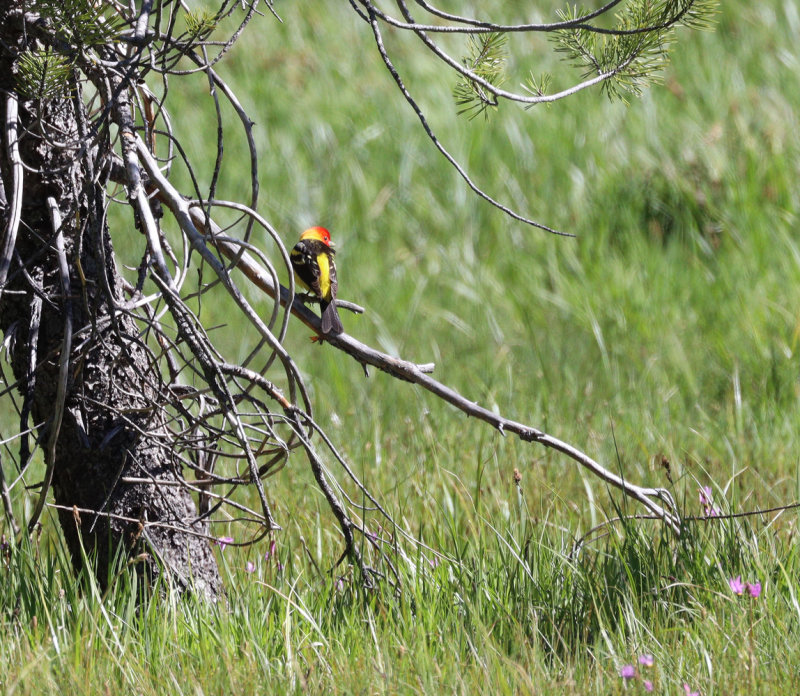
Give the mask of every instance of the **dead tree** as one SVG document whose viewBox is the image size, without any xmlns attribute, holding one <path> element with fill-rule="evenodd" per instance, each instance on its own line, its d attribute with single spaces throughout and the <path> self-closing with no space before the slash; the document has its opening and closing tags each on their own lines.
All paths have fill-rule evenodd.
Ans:
<svg viewBox="0 0 800 696">
<path fill-rule="evenodd" d="M 297 300 L 284 238 L 258 212 L 258 161 L 250 119 L 215 66 L 259 10 L 258 0 L 243 3 L 223 0 L 215 12 L 193 11 L 172 0 L 147 0 L 128 4 L 87 0 L 11 0 L 0 5 L 0 223 L 0 321 L 12 376 L 4 375 L 1 397 L 16 410 L 18 425 L 13 461 L 0 460 L 0 489 L 8 526 L 19 534 L 34 529 L 46 504 L 55 507 L 76 568 L 91 558 L 103 585 L 113 556 L 138 559 L 137 568 L 148 584 L 159 577 L 214 598 L 222 589 L 210 542 L 221 534 L 212 525 L 239 523 L 250 527 L 250 543 L 281 529 L 271 512 L 265 480 L 281 468 L 296 449 L 302 451 L 341 529 L 345 556 L 360 569 L 367 584 L 377 575 L 396 580 L 397 544 L 392 557 L 382 553 L 387 540 L 367 533 L 363 513 L 328 466 L 335 463 L 394 535 L 409 537 L 358 479 L 313 418 L 312 404 L 298 369 L 283 343 L 291 315 L 319 332 L 319 317 Z M 505 25 L 449 14 L 419 0 L 414 15 L 403 0 L 397 0 L 395 17 L 370 0 L 350 0 L 374 38 L 377 54 L 434 144 L 481 197 L 523 223 L 555 231 L 501 204 L 477 186 L 432 130 L 394 64 L 384 38 L 386 30 L 410 36 L 457 75 L 456 100 L 469 113 L 487 112 L 505 100 L 531 106 L 556 100 L 597 84 L 613 95 L 636 94 L 659 67 L 675 26 L 702 24 L 709 3 L 689 0 L 614 0 L 587 14 L 572 9 L 550 24 Z M 250 151 L 251 190 L 247 201 L 221 201 L 216 196 L 223 154 L 221 139 L 211 181 L 200 182 L 174 133 L 167 107 L 167 80 L 198 72 L 205 74 L 216 109 L 224 99 L 234 108 Z M 433 366 L 413 364 L 376 351 L 345 334 L 324 337 L 330 346 L 399 379 L 415 383 L 502 432 L 561 451 L 640 502 L 678 533 L 681 524 L 668 491 L 633 486 L 572 446 L 532 426 L 513 422 L 477 405 L 429 376 Z M 501 90 L 505 35 L 532 32 L 553 34 L 566 57 L 586 72 L 577 84 L 548 93 L 549 76 L 529 80 L 525 94 Z M 249 326 L 250 356 L 236 364 L 220 353 L 193 311 L 192 302 L 207 292 L 227 292 Z M 114 186 L 122 186 L 129 211 L 128 234 L 141 243 L 137 282 L 126 280 L 117 267 L 108 229 L 108 208 Z M 28 482 L 30 461 L 40 450 L 46 469 L 32 518 L 19 522 L 13 512 L 13 497 Z M 261 318 L 239 288 L 249 282 L 274 299 L 269 316 Z M 468 37 L 467 57 L 454 59 L 435 40 L 442 32 Z M 180 166 L 192 175 L 194 190 L 178 191 L 170 180 L 171 168 Z M 220 21 L 234 16 L 239 27 L 223 42 L 210 39 Z M 235 492 L 254 487 L 260 504 L 253 510 Z M 237 225 L 223 229 L 216 220 L 223 211 L 240 215 Z M 254 229 L 263 229 L 273 246 L 263 250 L 252 242 Z M 364 533 L 370 558 L 362 558 L 354 537 Z M 603 22 L 605 14 L 621 6 L 617 23 Z"/>
</svg>

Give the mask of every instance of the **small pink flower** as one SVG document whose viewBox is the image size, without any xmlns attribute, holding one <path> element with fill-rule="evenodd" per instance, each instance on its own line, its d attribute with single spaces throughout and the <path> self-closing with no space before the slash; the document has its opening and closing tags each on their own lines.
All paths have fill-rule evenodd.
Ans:
<svg viewBox="0 0 800 696">
<path fill-rule="evenodd" d="M 735 594 L 740 596 L 743 594 L 745 587 L 740 575 L 735 578 L 730 578 L 728 582 L 730 588 Z"/>
<path fill-rule="evenodd" d="M 684 683 L 683 688 L 684 686 L 685 695 L 688 696 L 700 696 L 700 692 L 698 691 L 692 691 L 688 684 Z"/>
<path fill-rule="evenodd" d="M 762 586 L 760 582 L 752 583 L 747 582 L 746 587 L 747 591 L 752 598 L 758 598 L 760 595 L 762 590 Z"/>
<path fill-rule="evenodd" d="M 654 687 L 652 681 L 648 680 L 643 680 L 643 684 L 644 688 L 647 692 L 652 692 Z"/>
<path fill-rule="evenodd" d="M 649 654 L 644 654 L 639 656 L 638 660 L 639 664 L 644 666 L 651 667 L 654 665 L 654 657 Z"/>
<path fill-rule="evenodd" d="M 276 544 L 274 538 L 270 543 L 269 549 L 267 551 L 264 556 L 265 560 L 269 560 L 271 556 L 275 555 L 276 548 Z"/>
<path fill-rule="evenodd" d="M 247 573 L 253 573 L 255 570 L 255 565 L 253 562 L 249 561 L 246 564 L 245 569 Z"/>
<path fill-rule="evenodd" d="M 221 549 L 223 552 L 227 545 L 232 544 L 234 541 L 233 537 L 228 536 L 218 538 L 217 543 Z"/>
<path fill-rule="evenodd" d="M 701 488 L 699 494 L 699 501 L 704 510 L 704 514 L 708 517 L 718 517 L 721 513 L 713 504 L 713 493 L 711 487 L 706 486 Z"/>
<path fill-rule="evenodd" d="M 634 678 L 636 673 L 634 665 L 626 664 L 620 670 L 620 676 L 624 679 L 628 680 Z"/>
</svg>

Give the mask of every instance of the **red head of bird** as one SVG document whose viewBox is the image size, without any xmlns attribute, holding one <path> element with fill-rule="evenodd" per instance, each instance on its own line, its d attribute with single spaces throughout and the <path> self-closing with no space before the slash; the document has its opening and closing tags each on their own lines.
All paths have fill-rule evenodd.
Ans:
<svg viewBox="0 0 800 696">
<path fill-rule="evenodd" d="M 330 247 L 335 246 L 331 239 L 330 233 L 325 227 L 316 226 L 308 229 L 303 232 L 300 237 L 300 240 L 316 240 L 321 242 Z"/>
</svg>

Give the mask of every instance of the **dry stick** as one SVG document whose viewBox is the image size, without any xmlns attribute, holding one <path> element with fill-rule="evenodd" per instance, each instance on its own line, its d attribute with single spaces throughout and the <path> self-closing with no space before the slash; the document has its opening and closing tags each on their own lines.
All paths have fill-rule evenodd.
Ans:
<svg viewBox="0 0 800 696">
<path fill-rule="evenodd" d="M 46 506 L 52 509 L 87 515 L 95 515 L 104 517 L 110 520 L 115 520 L 128 523 L 137 524 L 141 524 L 145 529 L 150 528 L 154 528 L 175 531 L 213 542 L 217 540 L 214 536 L 185 527 L 169 523 L 143 520 L 140 518 L 123 515 L 115 513 L 103 512 L 94 509 L 84 508 L 73 505 L 65 505 L 54 503 L 48 503 Z"/>
<path fill-rule="evenodd" d="M 197 485 L 198 481 L 188 481 L 184 479 L 179 480 L 165 479 L 157 479 L 153 476 L 147 477 L 122 476 L 120 480 L 123 483 L 138 485 L 151 485 L 157 487 L 185 487 L 193 492 L 202 493 L 210 497 L 221 501 L 239 511 L 248 515 L 253 519 L 259 519 L 261 514 L 243 504 L 230 499 L 228 495 L 215 493 L 204 488 L 202 489 Z"/>
<path fill-rule="evenodd" d="M 13 510 L 11 502 L 9 489 L 4 474 L 2 462 L 2 456 L 0 456 L 0 497 L 2 500 L 7 518 L 15 535 L 19 534 L 20 529 L 13 514 Z"/>
<path fill-rule="evenodd" d="M 153 278 L 160 288 L 176 322 L 185 321 L 184 338 L 193 346 L 193 350 L 199 359 L 206 357 L 205 365 L 213 371 L 217 363 L 210 354 L 203 356 L 205 346 L 194 340 L 188 322 L 181 312 L 182 301 L 175 291 L 176 287 L 164 260 L 157 228 L 141 179 L 137 158 L 147 160 L 145 167 L 152 178 L 161 175 L 144 143 L 134 132 L 130 110 L 121 90 L 117 106 L 114 112 L 121 131 L 121 140 L 126 169 L 129 198 L 133 207 L 137 210 L 142 229 L 148 240 L 148 245 L 155 262 L 157 271 Z M 275 522 L 258 474 L 258 467 L 245 435 L 241 421 L 230 409 L 225 409 L 224 417 L 234 428 L 247 456 L 248 463 L 258 492 L 265 520 L 270 529 L 280 529 L 279 525 Z M 217 383 L 222 399 L 233 405 L 233 399 L 221 378 Z M 210 379 L 209 382 L 213 389 L 216 380 Z"/>
<path fill-rule="evenodd" d="M 208 369 L 217 373 L 215 376 L 221 377 L 216 369 L 216 362 L 200 341 L 195 340 L 188 321 L 182 311 L 182 302 L 176 292 L 175 282 L 170 274 L 163 256 L 157 227 L 141 180 L 136 151 L 139 145 L 146 152 L 144 144 L 134 133 L 132 121 L 126 99 L 121 98 L 115 113 L 120 128 L 130 201 L 138 213 L 142 229 L 148 240 L 148 245 L 155 262 L 157 271 L 152 278 L 158 284 L 176 322 L 187 329 L 182 333 L 195 354 Z M 246 455 L 262 507 L 264 519 L 270 530 L 280 528 L 274 519 L 261 482 L 257 475 L 258 467 L 238 416 L 226 407 L 223 415 L 235 429 Z M 233 400 L 222 379 L 216 380 L 212 378 L 208 382 L 215 390 L 220 389 L 220 399 L 233 405 Z"/>
<path fill-rule="evenodd" d="M 767 508 L 760 508 L 735 513 L 696 515 L 690 515 L 682 517 L 682 523 L 703 522 L 711 523 L 747 517 L 777 513 L 772 519 L 769 524 L 775 521 L 784 511 L 800 508 L 800 502 L 795 502 Z M 638 514 L 634 515 L 618 516 L 603 521 L 590 529 L 574 543 L 570 553 L 570 557 L 581 550 L 584 546 L 608 535 L 610 531 L 604 532 L 593 537 L 589 538 L 594 533 L 619 522 L 625 521 L 652 520 L 661 518 L 655 515 Z"/>
<path fill-rule="evenodd" d="M 135 143 L 138 155 L 152 182 L 156 181 L 165 201 L 192 245 L 212 269 L 242 310 L 256 327 L 282 361 L 287 374 L 292 400 L 296 397 L 295 389 L 298 384 L 305 406 L 310 403 L 298 370 L 289 355 L 240 292 L 221 263 L 206 246 L 203 238 L 196 226 L 188 204 L 161 173 L 151 154 L 142 140 L 137 137 Z M 281 528 L 274 522 L 258 472 L 258 467 L 242 427 L 241 420 L 229 410 L 225 410 L 225 417 L 236 429 L 238 436 L 247 456 L 248 465 L 260 498 L 265 518 L 271 530 Z M 167 300 L 173 293 L 172 289 L 164 285 L 161 289 Z M 219 386 L 227 391 L 224 380 L 220 380 Z M 228 401 L 233 404 L 232 396 L 227 392 Z M 154 275 L 154 279 L 158 284 L 159 278 Z M 201 225 L 201 219 L 196 222 Z"/>
<path fill-rule="evenodd" d="M 257 223 L 265 230 L 275 243 L 287 270 L 291 266 L 289 254 L 275 229 L 260 215 L 250 207 L 230 201 L 209 200 L 207 204 L 209 208 L 216 207 L 224 207 L 236 210 L 247 215 L 251 225 Z M 222 239 L 238 246 L 243 250 L 256 254 L 265 268 L 271 273 L 274 284 L 278 283 L 277 273 L 264 252 L 248 241 L 216 235 L 213 240 Z M 282 319 L 277 337 L 278 341 L 283 342 L 288 329 L 289 317 L 288 310 Z M 277 319 L 281 304 L 276 302 L 269 320 L 268 325 L 271 331 Z M 294 292 L 294 277 L 290 274 L 290 290 Z"/>
<path fill-rule="evenodd" d="M 115 85 L 117 92 L 112 112 L 116 123 L 120 131 L 120 141 L 125 167 L 127 195 L 131 206 L 138 214 L 140 229 L 146 237 L 151 255 L 159 275 L 170 288 L 176 288 L 175 281 L 169 271 L 163 252 L 157 225 L 143 185 L 136 155 L 136 147 L 137 135 L 127 92 L 124 88 L 120 78 L 115 78 Z"/>
<path fill-rule="evenodd" d="M 467 25 L 467 27 L 452 27 L 452 25 L 444 25 L 447 29 L 461 33 L 471 33 L 470 28 L 483 32 L 548 32 L 560 29 L 577 28 L 591 28 L 591 25 L 585 25 L 589 20 L 594 19 L 607 13 L 623 0 L 611 0 L 601 7 L 585 14 L 575 19 L 549 23 L 536 23 L 509 25 L 496 24 L 467 17 L 444 12 L 434 7 L 423 0 L 414 0 L 419 6 L 430 14 L 449 21 Z M 441 25 L 433 25 L 423 28 L 428 31 L 442 31 Z M 401 28 L 406 27 L 395 24 Z"/>
<path fill-rule="evenodd" d="M 321 459 L 303 433 L 303 428 L 296 413 L 294 418 L 289 418 L 289 422 L 305 450 L 314 476 L 340 526 L 345 539 L 345 550 L 334 566 L 338 566 L 346 556 L 350 556 L 360 570 L 363 582 L 367 588 L 372 587 L 372 581 L 370 575 L 372 569 L 365 566 L 362 556 L 355 543 L 353 532 L 354 525 L 345 508 L 329 484 L 325 475 L 325 469 Z"/>
<path fill-rule="evenodd" d="M 212 85 L 218 87 L 238 115 L 247 140 L 250 159 L 251 193 L 249 208 L 254 210 L 257 206 L 259 191 L 258 168 L 258 159 L 253 128 L 254 123 L 240 103 L 236 95 L 223 79 L 217 74 L 207 62 L 203 62 L 196 52 L 192 51 L 187 54 L 195 63 L 202 66 L 206 64 L 208 77 Z M 253 226 L 254 217 L 248 217 L 248 223 L 243 238 L 249 242 Z"/>
<path fill-rule="evenodd" d="M 377 510 L 391 524 L 398 534 L 416 546 L 431 552 L 451 562 L 458 563 L 456 559 L 433 548 L 404 529 L 379 502 L 362 482 L 335 446 L 324 430 L 306 414 L 302 414 L 298 411 L 298 416 L 309 422 L 328 448 L 331 453 L 364 496 L 376 507 L 368 508 L 353 502 L 336 479 L 332 477 L 340 491 L 352 506 L 364 512 L 368 510 Z M 363 532 L 362 528 L 354 524 L 353 526 Z"/>
<path fill-rule="evenodd" d="M 25 471 L 32 457 L 30 449 L 30 436 L 26 427 L 29 419 L 32 407 L 37 378 L 38 344 L 43 301 L 40 295 L 34 293 L 31 300 L 30 325 L 28 332 L 28 360 L 27 371 L 24 381 L 24 389 L 22 405 L 19 421 L 21 438 L 19 452 L 19 469 L 21 473 Z"/>
<path fill-rule="evenodd" d="M 132 40 L 135 44 L 142 44 L 145 40 L 148 28 L 150 15 L 152 11 L 153 0 L 143 0 L 139 16 L 136 21 L 135 25 L 135 29 Z"/>
<path fill-rule="evenodd" d="M 23 179 L 24 169 L 19 150 L 19 135 L 18 102 L 15 94 L 9 93 L 6 99 L 6 113 L 5 132 L 6 148 L 12 167 L 13 176 L 10 214 L 0 247 L 0 295 L 2 295 L 11 261 L 21 218 L 23 191 Z"/>
<path fill-rule="evenodd" d="M 277 530 L 281 528 L 274 519 L 261 481 L 257 474 L 258 467 L 240 418 L 235 408 L 235 402 L 219 369 L 219 365 L 208 350 L 206 344 L 196 339 L 184 311 L 185 306 L 178 295 L 155 273 L 153 278 L 169 305 L 171 313 L 184 339 L 190 346 L 192 352 L 203 365 L 208 368 L 206 376 L 210 386 L 222 403 L 222 415 L 235 429 L 237 438 L 244 450 L 253 481 L 256 487 L 262 507 L 264 519 L 269 530 Z"/>
<path fill-rule="evenodd" d="M 49 196 L 46 201 L 50 211 L 51 223 L 56 233 L 55 241 L 63 300 L 64 322 L 64 330 L 59 359 L 59 372 L 54 413 L 50 424 L 46 453 L 47 466 L 38 501 L 28 525 L 29 534 L 35 529 L 43 511 L 55 468 L 56 446 L 64 412 L 72 338 L 72 314 L 69 269 L 66 256 L 60 211 L 54 198 Z"/>
</svg>

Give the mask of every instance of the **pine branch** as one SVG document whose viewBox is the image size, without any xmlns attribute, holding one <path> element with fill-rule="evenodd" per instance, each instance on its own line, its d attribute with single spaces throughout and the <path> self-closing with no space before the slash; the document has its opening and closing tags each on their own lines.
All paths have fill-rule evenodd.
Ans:
<svg viewBox="0 0 800 696">
<path fill-rule="evenodd" d="M 506 47 L 507 39 L 504 33 L 492 33 L 478 36 L 469 36 L 470 56 L 462 60 L 463 66 L 498 88 L 505 80 Z M 488 118 L 489 109 L 496 109 L 498 105 L 498 98 L 486 90 L 474 80 L 466 78 L 457 83 L 453 91 L 454 98 L 459 109 L 458 114 L 469 114 L 470 120 L 481 114 Z"/>
<path fill-rule="evenodd" d="M 616 25 L 603 33 L 580 23 L 554 33 L 552 37 L 556 44 L 556 51 L 565 54 L 565 59 L 583 70 L 583 78 L 604 74 L 610 75 L 601 85 L 609 98 L 617 98 L 625 102 L 630 95 L 639 96 L 646 87 L 660 80 L 660 72 L 668 62 L 668 51 L 675 38 L 676 29 L 680 26 L 706 29 L 711 26 L 716 3 L 712 0 L 632 0 L 616 16 Z M 563 22 L 573 23 L 587 13 L 574 5 L 559 13 Z"/>
<path fill-rule="evenodd" d="M 114 42 L 124 26 L 123 20 L 111 12 L 112 6 L 108 3 L 85 0 L 36 0 L 33 9 L 52 21 L 57 30 L 64 34 L 69 42 L 79 48 L 84 47 L 99 46 Z"/>
<path fill-rule="evenodd" d="M 72 68 L 71 62 L 67 57 L 46 50 L 30 51 L 21 54 L 18 63 L 17 86 L 20 93 L 29 99 L 44 100 L 55 98 L 64 94 Z"/>
</svg>

